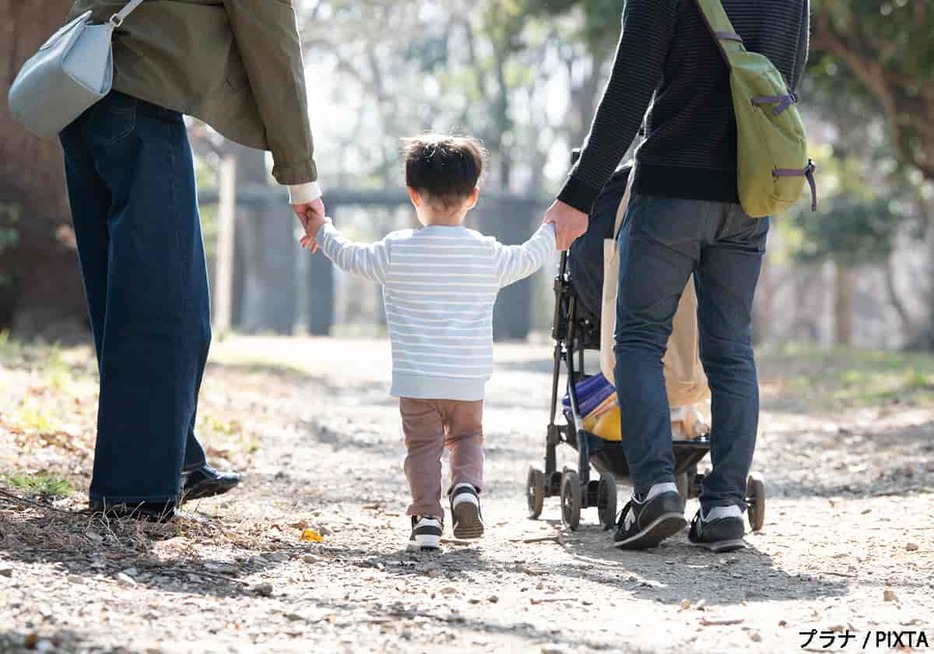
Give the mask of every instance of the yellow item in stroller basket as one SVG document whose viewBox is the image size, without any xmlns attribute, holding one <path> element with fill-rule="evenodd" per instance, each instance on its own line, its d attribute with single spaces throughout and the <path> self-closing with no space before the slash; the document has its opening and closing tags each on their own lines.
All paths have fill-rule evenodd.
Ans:
<svg viewBox="0 0 934 654">
<path fill-rule="evenodd" d="M 605 399 L 584 417 L 583 422 L 584 429 L 605 441 L 618 442 L 622 441 L 620 414 L 617 398 L 615 392 Z M 707 407 L 705 401 L 695 404 L 676 407 L 671 408 L 672 435 L 675 440 L 690 440 L 709 433 L 709 421 L 706 415 Z"/>
<path fill-rule="evenodd" d="M 621 441 L 621 433 L 620 412 L 615 392 L 605 400 L 583 420 L 584 429 L 607 441 Z"/>
<path fill-rule="evenodd" d="M 585 419 L 583 424 L 585 429 L 604 440 L 619 442 L 622 440 L 621 430 L 620 413 L 618 405 L 614 401 L 614 406 L 600 415 L 590 417 Z"/>
</svg>

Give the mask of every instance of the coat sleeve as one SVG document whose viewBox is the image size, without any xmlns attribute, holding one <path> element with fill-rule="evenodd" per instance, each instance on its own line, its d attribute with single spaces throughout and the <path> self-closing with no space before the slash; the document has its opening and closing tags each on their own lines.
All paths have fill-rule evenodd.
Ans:
<svg viewBox="0 0 934 654">
<path fill-rule="evenodd" d="M 274 162 L 273 175 L 280 184 L 295 185 L 317 181 L 317 170 L 314 158 L 314 145 L 310 126 L 301 42 L 292 0 L 223 0 L 252 91 L 256 100 Z"/>
</svg>

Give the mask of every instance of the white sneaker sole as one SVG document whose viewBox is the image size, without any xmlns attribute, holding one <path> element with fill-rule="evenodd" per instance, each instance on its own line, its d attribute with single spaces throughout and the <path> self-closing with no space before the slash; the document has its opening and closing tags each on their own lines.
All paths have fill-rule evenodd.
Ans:
<svg viewBox="0 0 934 654">
<path fill-rule="evenodd" d="M 624 540 L 614 542 L 613 547 L 621 549 L 629 549 L 638 550 L 654 548 L 664 540 L 680 532 L 688 524 L 682 515 L 677 513 L 668 513 L 660 516 L 640 532 Z"/>
<path fill-rule="evenodd" d="M 705 542 L 701 541 L 695 542 L 691 542 L 691 545 L 703 548 L 715 553 L 719 553 L 739 550 L 747 548 L 747 545 L 743 539 L 734 539 L 712 542 Z"/>
<path fill-rule="evenodd" d="M 407 549 L 411 551 L 435 551 L 440 549 L 440 543 L 441 537 L 434 535 L 416 535 L 414 540 L 410 540 L 408 544 Z"/>
</svg>

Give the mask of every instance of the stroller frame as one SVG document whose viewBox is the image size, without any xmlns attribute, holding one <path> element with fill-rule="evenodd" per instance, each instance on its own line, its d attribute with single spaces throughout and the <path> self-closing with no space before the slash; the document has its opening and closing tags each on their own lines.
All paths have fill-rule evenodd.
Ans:
<svg viewBox="0 0 934 654">
<path fill-rule="evenodd" d="M 526 493 L 530 519 L 537 519 L 541 513 L 545 497 L 560 496 L 562 524 L 573 531 L 579 526 L 581 508 L 597 507 L 600 525 L 606 530 L 615 526 L 617 502 L 617 480 L 625 480 L 629 474 L 621 442 L 606 441 L 585 430 L 577 396 L 576 385 L 588 377 L 585 371 L 584 351 L 600 349 L 600 321 L 586 314 L 572 285 L 568 267 L 568 255 L 565 251 L 561 256 L 559 272 L 554 281 L 555 310 L 552 334 L 555 341 L 550 416 L 545 443 L 544 470 L 530 465 L 527 480 Z M 697 466 L 710 450 L 709 435 L 692 440 L 674 440 L 673 447 L 677 484 L 682 497 L 686 499 L 698 497 L 704 475 L 697 472 Z M 557 424 L 562 363 L 567 367 L 567 390 L 570 402 L 570 420 L 563 424 Z M 564 442 L 578 451 L 577 471 L 567 467 L 557 470 L 557 447 Z M 761 506 L 755 495 L 765 502 L 760 480 L 750 478 L 749 484 L 758 487 L 746 490 L 750 498 L 750 520 L 755 528 L 760 526 L 753 517 L 753 506 Z M 598 480 L 591 479 L 591 464 L 600 475 Z"/>
</svg>

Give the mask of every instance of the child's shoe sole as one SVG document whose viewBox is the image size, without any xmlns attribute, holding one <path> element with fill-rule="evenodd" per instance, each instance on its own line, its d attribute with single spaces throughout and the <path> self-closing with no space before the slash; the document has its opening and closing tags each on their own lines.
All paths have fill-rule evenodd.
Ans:
<svg viewBox="0 0 934 654">
<path fill-rule="evenodd" d="M 453 508 L 454 518 L 453 534 L 456 538 L 465 540 L 482 538 L 485 528 L 480 515 L 479 506 L 469 501 L 462 501 Z"/>
<path fill-rule="evenodd" d="M 440 536 L 430 535 L 417 535 L 414 540 L 410 540 L 407 547 L 408 551 L 422 551 L 427 552 L 440 550 Z"/>
</svg>

